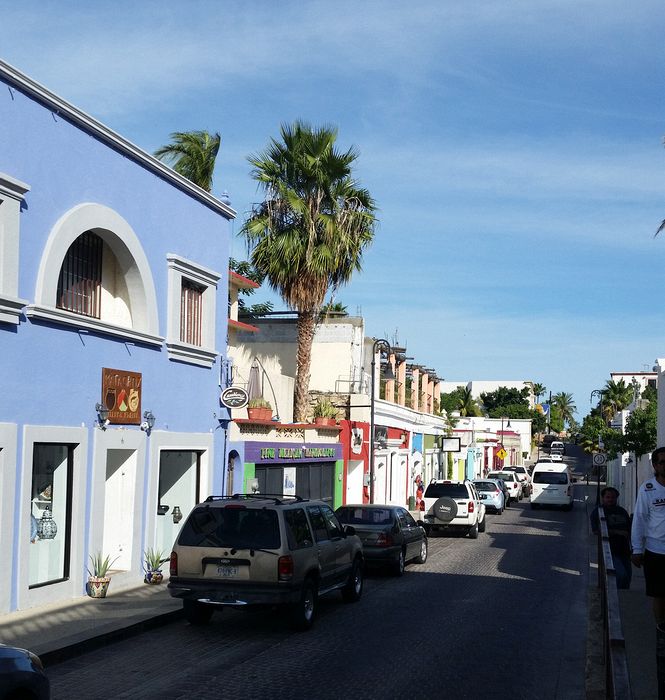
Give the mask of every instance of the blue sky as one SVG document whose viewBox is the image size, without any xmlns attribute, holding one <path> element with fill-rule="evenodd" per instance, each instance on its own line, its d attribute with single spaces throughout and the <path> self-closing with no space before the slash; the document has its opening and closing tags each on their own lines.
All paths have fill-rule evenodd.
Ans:
<svg viewBox="0 0 665 700">
<path fill-rule="evenodd" d="M 258 194 L 245 157 L 263 149 L 282 123 L 297 119 L 337 125 L 341 147 L 356 146 L 360 153 L 356 174 L 378 202 L 380 223 L 360 273 L 337 299 L 365 316 L 368 334 L 399 340 L 417 362 L 433 367 L 447 380 L 495 379 L 540 381 L 551 390 L 573 392 L 581 417 L 588 411 L 590 390 L 602 387 L 612 371 L 641 371 L 665 354 L 665 326 L 661 304 L 665 237 L 652 237 L 665 213 L 665 104 L 662 29 L 665 19 L 663 0 L 555 0 L 384 2 L 171 2 L 96 2 L 86 7 L 46 0 L 0 1 L 3 30 L 0 57 L 151 153 L 175 130 L 206 129 L 222 133 L 213 193 L 228 191 L 237 214 L 235 232 Z M 245 256 L 241 239 L 233 242 L 234 257 Z"/>
</svg>

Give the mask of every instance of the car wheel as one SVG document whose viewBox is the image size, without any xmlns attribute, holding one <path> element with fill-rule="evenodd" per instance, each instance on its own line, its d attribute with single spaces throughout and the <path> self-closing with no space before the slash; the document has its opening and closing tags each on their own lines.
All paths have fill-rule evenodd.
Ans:
<svg viewBox="0 0 665 700">
<path fill-rule="evenodd" d="M 392 567 L 392 571 L 395 576 L 402 576 L 404 572 L 405 568 L 405 555 L 403 550 L 400 550 L 397 559 L 393 562 Z"/>
<path fill-rule="evenodd" d="M 364 580 L 363 573 L 362 564 L 360 560 L 356 558 L 352 567 L 348 582 L 342 590 L 342 597 L 345 602 L 356 602 L 361 598 Z"/>
<path fill-rule="evenodd" d="M 416 559 L 416 563 L 420 564 L 424 564 L 426 562 L 428 555 L 428 541 L 424 537 L 421 543 L 420 554 Z"/>
<path fill-rule="evenodd" d="M 573 503 L 566 504 L 563 508 L 564 511 L 571 511 L 573 508 Z"/>
<path fill-rule="evenodd" d="M 299 631 L 307 631 L 312 625 L 315 617 L 317 605 L 317 595 L 315 583 L 312 578 L 307 578 L 304 583 L 301 593 L 300 600 L 292 605 L 291 610 L 291 623 L 293 628 Z"/>
<path fill-rule="evenodd" d="M 477 522 L 475 525 L 469 528 L 468 535 L 470 539 L 477 539 L 479 531 L 478 524 Z"/>
<path fill-rule="evenodd" d="M 486 528 L 486 517 L 484 517 L 482 521 L 479 523 L 478 524 L 478 531 L 482 533 L 483 532 L 485 532 Z"/>
<path fill-rule="evenodd" d="M 497 513 L 498 515 L 502 515 L 504 508 L 504 506 L 501 506 L 497 511 Z"/>
<path fill-rule="evenodd" d="M 214 611 L 212 606 L 204 604 L 194 600 L 183 600 L 183 608 L 185 619 L 192 625 L 200 626 L 207 624 L 210 620 Z"/>
</svg>

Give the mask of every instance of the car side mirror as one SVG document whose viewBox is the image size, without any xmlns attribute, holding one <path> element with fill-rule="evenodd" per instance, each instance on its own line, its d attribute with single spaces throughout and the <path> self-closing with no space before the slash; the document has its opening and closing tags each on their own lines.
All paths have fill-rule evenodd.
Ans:
<svg viewBox="0 0 665 700">
<path fill-rule="evenodd" d="M 354 527 L 350 525 L 347 525 L 343 526 L 343 532 L 345 536 L 349 536 L 357 534 L 356 533 L 356 531 Z"/>
</svg>

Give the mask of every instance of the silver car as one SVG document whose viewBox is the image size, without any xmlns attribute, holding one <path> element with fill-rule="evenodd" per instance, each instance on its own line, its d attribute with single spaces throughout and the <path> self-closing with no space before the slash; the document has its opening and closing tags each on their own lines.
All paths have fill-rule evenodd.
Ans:
<svg viewBox="0 0 665 700">
<path fill-rule="evenodd" d="M 487 510 L 501 515 L 505 507 L 505 498 L 502 485 L 498 479 L 476 479 L 473 482 Z"/>
</svg>

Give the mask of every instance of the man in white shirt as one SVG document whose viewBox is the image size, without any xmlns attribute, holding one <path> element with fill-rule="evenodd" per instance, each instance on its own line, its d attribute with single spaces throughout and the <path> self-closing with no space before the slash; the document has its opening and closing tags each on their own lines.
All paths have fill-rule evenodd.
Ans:
<svg viewBox="0 0 665 700">
<path fill-rule="evenodd" d="M 647 480 L 639 487 L 633 519 L 631 536 L 632 552 L 631 562 L 639 569 L 643 564 L 647 596 L 653 597 L 653 609 L 657 624 L 665 623 L 665 447 L 659 447 L 650 455 L 655 476 Z"/>
</svg>

